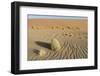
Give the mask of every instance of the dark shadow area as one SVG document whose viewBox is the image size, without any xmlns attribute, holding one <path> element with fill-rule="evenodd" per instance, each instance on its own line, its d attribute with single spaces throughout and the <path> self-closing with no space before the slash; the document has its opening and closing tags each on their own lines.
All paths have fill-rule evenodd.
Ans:
<svg viewBox="0 0 100 76">
<path fill-rule="evenodd" d="M 50 49 L 51 49 L 51 44 L 46 42 L 36 41 L 35 43 L 40 46 L 43 47 Z"/>
<path fill-rule="evenodd" d="M 37 54 L 38 55 L 40 51 L 36 49 L 33 49 L 33 53 Z"/>
</svg>

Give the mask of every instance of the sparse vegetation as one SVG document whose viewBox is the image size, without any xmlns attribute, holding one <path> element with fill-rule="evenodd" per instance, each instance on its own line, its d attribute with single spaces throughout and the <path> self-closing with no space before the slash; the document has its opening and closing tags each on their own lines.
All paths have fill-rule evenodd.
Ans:
<svg viewBox="0 0 100 76">
<path fill-rule="evenodd" d="M 40 57 L 41 56 L 45 56 L 46 52 L 44 49 L 40 49 L 39 52 Z"/>
<path fill-rule="evenodd" d="M 52 50 L 58 50 L 62 47 L 61 46 L 59 42 L 56 38 L 53 38 L 51 41 L 51 46 Z"/>
</svg>

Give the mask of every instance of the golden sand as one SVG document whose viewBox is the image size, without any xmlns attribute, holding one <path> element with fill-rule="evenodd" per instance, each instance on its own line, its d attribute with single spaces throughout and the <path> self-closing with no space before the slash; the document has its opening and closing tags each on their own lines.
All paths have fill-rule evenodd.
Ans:
<svg viewBox="0 0 100 76">
<path fill-rule="evenodd" d="M 29 62 L 31 60 L 48 60 L 65 59 L 83 59 L 88 57 L 88 50 L 87 45 L 88 45 L 87 41 L 88 37 L 87 35 L 88 35 L 87 31 L 88 31 L 87 29 L 88 25 L 87 20 L 77 20 L 65 19 L 67 20 L 63 19 L 29 19 L 28 22 L 28 52 L 27 50 L 28 54 L 28 58 Z M 55 51 L 51 49 L 51 41 L 54 37 L 55 38 L 60 42 L 61 47 L 62 48 L 58 50 L 60 51 Z M 46 51 L 46 55 L 45 53 L 44 56 L 40 56 L 39 53 L 38 53 L 40 49 L 44 49 Z"/>
</svg>

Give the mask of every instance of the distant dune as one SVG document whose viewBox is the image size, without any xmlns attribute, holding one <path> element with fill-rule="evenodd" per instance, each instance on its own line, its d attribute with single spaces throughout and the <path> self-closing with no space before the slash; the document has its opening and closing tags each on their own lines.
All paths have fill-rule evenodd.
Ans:
<svg viewBox="0 0 100 76">
<path fill-rule="evenodd" d="M 87 31 L 88 31 L 87 29 L 88 25 L 88 21 L 86 20 L 80 20 L 76 19 L 78 20 L 72 19 L 74 20 L 68 19 L 29 19 L 28 22 L 28 60 L 48 60 L 65 59 L 83 59 L 88 57 L 88 48 L 87 44 L 88 45 L 87 41 L 88 37 Z M 59 41 L 61 45 L 61 49 L 58 51 L 53 51 L 51 48 L 51 39 L 52 39 L 55 38 Z M 46 52 L 46 54 L 45 55 L 41 57 L 38 53 L 39 49 L 43 48 Z"/>
<path fill-rule="evenodd" d="M 87 20 L 77 20 L 77 19 L 75 20 L 74 18 L 73 20 L 64 19 L 62 20 L 62 19 L 31 19 L 28 21 L 28 24 L 30 27 L 33 26 L 33 25 L 37 27 L 39 26 L 40 27 L 50 28 L 48 26 L 59 26 L 59 27 L 62 27 L 63 26 L 63 27 L 70 26 L 70 27 L 78 27 L 81 28 L 81 29 L 86 31 L 87 30 L 87 25 L 88 23 L 87 23 Z M 43 25 L 41 26 L 41 25 Z M 48 26 L 47 25 L 48 25 Z"/>
</svg>

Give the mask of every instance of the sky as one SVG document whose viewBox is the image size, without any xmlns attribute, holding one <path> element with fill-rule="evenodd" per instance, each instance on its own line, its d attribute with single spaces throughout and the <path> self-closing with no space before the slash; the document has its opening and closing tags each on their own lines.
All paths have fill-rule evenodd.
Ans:
<svg viewBox="0 0 100 76">
<path fill-rule="evenodd" d="M 28 19 L 87 19 L 87 17 L 77 16 L 63 16 L 51 15 L 37 15 L 29 14 L 28 17 Z"/>
</svg>

